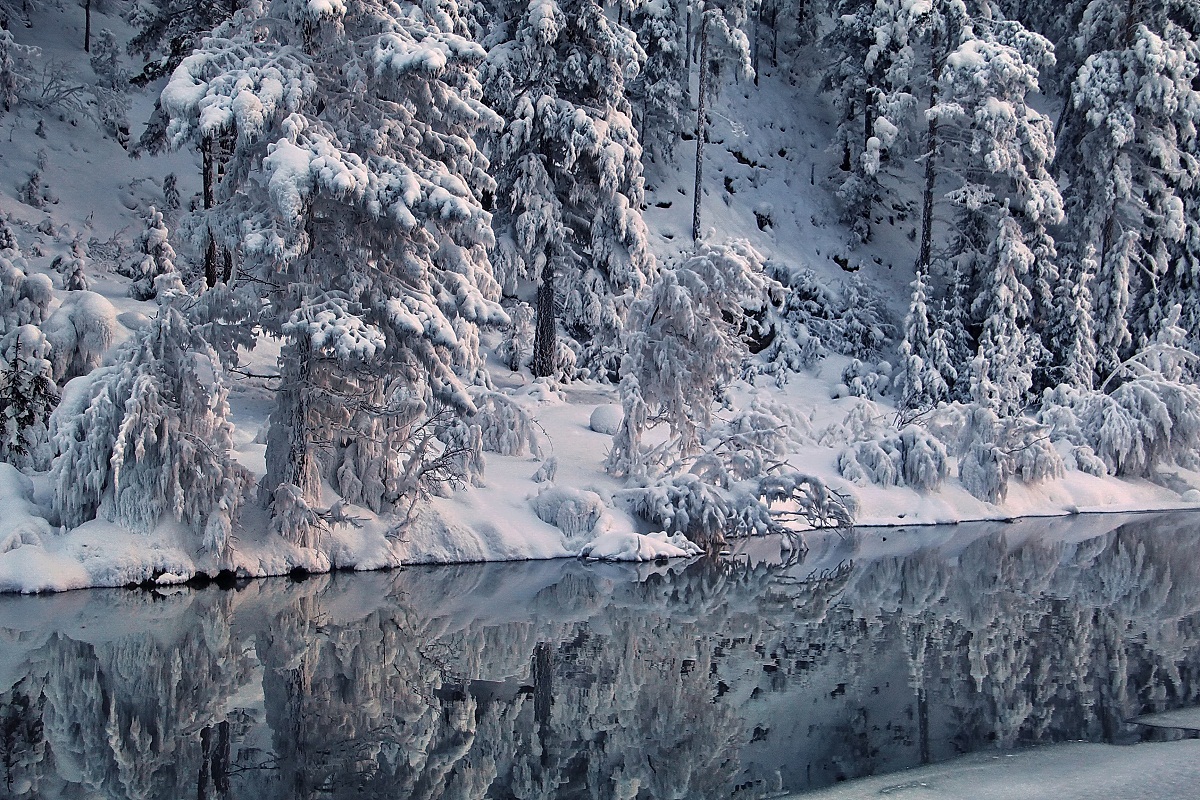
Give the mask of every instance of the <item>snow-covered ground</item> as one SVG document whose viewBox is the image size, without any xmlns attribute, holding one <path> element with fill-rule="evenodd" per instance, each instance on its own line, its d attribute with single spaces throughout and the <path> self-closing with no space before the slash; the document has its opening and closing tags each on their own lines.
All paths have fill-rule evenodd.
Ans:
<svg viewBox="0 0 1200 800">
<path fill-rule="evenodd" d="M 588 381 L 559 385 L 531 380 L 527 372 L 511 372 L 493 358 L 490 365 L 495 388 L 530 412 L 537 422 L 540 456 L 489 455 L 483 483 L 421 505 L 401 535 L 395 522 L 354 507 L 324 535 L 316 548 L 302 548 L 271 532 L 265 512 L 250 503 L 234 536 L 233 569 L 252 576 L 338 568 L 373 569 L 406 564 L 572 557 L 643 560 L 695 555 L 699 549 L 678 537 L 659 535 L 629 511 L 621 496 L 622 484 L 604 471 L 618 399 L 615 387 Z M 832 123 L 827 105 L 810 87 L 794 87 L 765 70 L 755 91 L 737 85 L 724 93 L 716 108 L 707 159 L 703 225 L 715 238 L 742 237 L 773 261 L 809 268 L 834 291 L 852 273 L 876 290 L 897 321 L 907 304 L 914 216 L 902 208 L 877 228 L 870 245 L 850 244 L 838 224 L 828 174 L 837 155 L 825 149 Z M 149 205 L 163 206 L 162 175 L 176 173 L 185 202 L 199 187 L 195 153 L 184 151 L 134 160 L 83 114 L 44 115 L 22 108 L 5 117 L 9 140 L 0 153 L 0 208 L 17 232 L 30 273 L 51 274 L 53 258 L 67 253 L 78 236 L 90 243 L 90 288 L 111 304 L 118 323 L 113 348 L 133 334 L 157 308 L 128 297 L 129 281 L 113 272 L 130 250 Z M 843 371 L 850 359 L 832 354 L 780 388 L 769 378 L 730 387 L 731 403 L 743 407 L 760 399 L 789 408 L 798 421 L 789 463 L 855 498 L 859 525 L 908 525 L 1079 513 L 1200 507 L 1200 474 L 1180 469 L 1161 472 L 1155 481 L 1096 477 L 1069 467 L 1062 477 L 1031 486 L 1015 481 L 1003 502 L 991 504 L 972 496 L 957 478 L 957 459 L 950 456 L 945 484 L 933 492 L 851 483 L 838 474 L 848 420 L 874 420 L 883 431 L 896 415 L 889 403 L 844 396 Z M 163 524 L 147 534 L 135 534 L 101 518 L 65 532 L 48 522 L 52 489 L 45 474 L 25 477 L 0 464 L 0 591 L 52 591 L 153 580 L 167 584 L 219 568 L 211 558 L 195 552 L 182 525 Z M 688 243 L 693 142 L 681 142 L 675 167 L 649 166 L 646 218 L 659 259 L 675 258 Z M 263 428 L 273 403 L 268 381 L 239 375 L 231 388 L 230 403 L 237 460 L 258 477 L 265 473 Z M 82 15 L 77 8 L 48 7 L 35 12 L 35 25 L 20 36 L 87 81 L 91 75 L 86 55 L 70 43 L 81 37 Z M 41 211 L 16 200 L 16 191 L 40 159 L 55 201 Z M 247 359 L 247 373 L 270 374 L 279 343 L 266 339 Z M 130 117 L 135 140 L 162 83 L 135 95 Z M 122 40 L 130 34 L 124 21 L 95 11 L 94 29 L 113 28 Z M 180 241 L 181 260 L 197 256 Z M 805 110 L 801 115 L 770 113 L 781 108 Z M 551 480 L 545 467 L 550 457 L 558 467 Z M 483 343 L 491 349 L 500 339 L 490 332 Z M 45 136 L 34 133 L 42 116 Z"/>
<path fill-rule="evenodd" d="M 822 791 L 791 796 L 808 800 L 856 800 L 860 798 L 897 797 L 906 800 L 1013 800 L 1092 800 L 1103 797 L 1109 800 L 1178 800 L 1194 796 L 1200 781 L 1200 740 L 1122 746 L 1082 743 L 1055 745 L 1001 754 L 979 753 L 937 765 L 852 781 Z"/>
</svg>

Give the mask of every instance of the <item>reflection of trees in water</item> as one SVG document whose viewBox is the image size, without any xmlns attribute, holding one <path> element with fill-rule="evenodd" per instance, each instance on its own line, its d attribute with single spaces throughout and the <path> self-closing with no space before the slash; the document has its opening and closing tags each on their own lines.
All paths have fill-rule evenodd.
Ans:
<svg viewBox="0 0 1200 800">
<path fill-rule="evenodd" d="M 659 570 L 578 564 L 404 570 L 393 574 L 254 583 L 238 592 L 198 591 L 165 598 L 119 595 L 130 632 L 89 640 L 78 631 L 48 636 L 25 652 L 24 676 L 0 695 L 0 795 L 134 797 L 360 797 L 627 798 L 756 796 L 783 785 L 798 788 L 951 756 L 958 751 L 1068 738 L 1130 741 L 1142 734 L 1123 720 L 1138 713 L 1195 703 L 1200 693 L 1200 566 L 1194 558 L 1200 536 L 1182 516 L 1074 542 L 992 533 L 962 544 L 846 563 L 811 574 L 805 565 L 707 561 Z"/>
<path fill-rule="evenodd" d="M 784 664 L 785 695 L 800 701 L 794 713 L 810 717 L 805 730 L 792 730 L 797 766 L 787 769 L 790 785 L 801 786 L 907 766 L 982 748 L 1081 738 L 1128 743 L 1148 734 L 1124 721 L 1138 714 L 1200 702 L 1200 566 L 1194 557 L 1200 538 L 1193 516 L 1135 524 L 1077 543 L 1034 538 L 1011 540 L 1002 533 L 979 538 L 955 553 L 935 548 L 859 564 L 829 617 L 815 625 L 807 621 L 779 626 L 771 647 L 803 655 Z M 782 715 L 769 697 L 764 703 L 777 718 Z M 820 654 L 820 668 L 812 668 L 812 653 Z"/>
</svg>

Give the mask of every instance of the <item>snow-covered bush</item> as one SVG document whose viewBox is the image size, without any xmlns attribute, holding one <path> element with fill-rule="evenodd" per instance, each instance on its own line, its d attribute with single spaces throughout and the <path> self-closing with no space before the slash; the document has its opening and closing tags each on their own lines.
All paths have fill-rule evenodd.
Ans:
<svg viewBox="0 0 1200 800">
<path fill-rule="evenodd" d="M 69 291 L 87 291 L 90 287 L 90 283 L 86 275 L 85 270 L 88 263 L 86 246 L 81 239 L 77 239 L 72 243 L 70 253 L 55 257 L 50 266 L 61 274 L 62 289 Z"/>
<path fill-rule="evenodd" d="M 23 264 L 22 259 L 11 260 L 0 254 L 0 335 L 23 325 L 40 325 L 45 319 L 48 307 L 53 298 L 53 284 L 47 276 L 40 274 L 27 275 L 17 264 Z"/>
<path fill-rule="evenodd" d="M 892 383 L 892 365 L 886 361 L 881 361 L 876 364 L 862 362 L 856 358 L 851 360 L 843 370 L 840 384 L 835 391 L 836 396 L 859 397 L 876 400 L 889 393 Z"/>
<path fill-rule="evenodd" d="M 51 347 L 50 355 L 55 382 L 60 382 L 86 374 L 100 366 L 105 354 L 114 341 L 118 328 L 115 309 L 107 299 L 93 292 L 81 291 L 68 294 L 59 307 L 43 324 L 42 328 Z"/>
<path fill-rule="evenodd" d="M 1005 448 L 1011 459 L 1013 474 L 1026 484 L 1034 484 L 1062 477 L 1065 471 L 1065 464 L 1061 455 L 1052 443 L 1049 429 L 1026 418 L 1013 418 L 1005 422 Z"/>
<path fill-rule="evenodd" d="M 978 404 L 962 406 L 962 423 L 955 431 L 959 437 L 956 451 L 960 453 L 959 478 L 963 485 L 973 496 L 990 503 L 1002 503 L 1007 495 L 1009 481 L 1014 478 L 1032 484 L 1061 477 L 1066 469 L 1062 457 L 1054 445 L 1050 428 L 1028 417 L 998 417 L 993 410 Z"/>
<path fill-rule="evenodd" d="M 1150 474 L 1159 465 L 1176 463 L 1189 466 L 1195 462 L 1195 454 L 1200 445 L 1200 387 L 1168 380 L 1159 375 L 1144 375 L 1124 383 L 1108 394 L 1095 390 L 1073 389 L 1063 386 L 1044 394 L 1041 417 L 1054 440 L 1066 439 L 1076 445 L 1089 448 L 1092 457 L 1099 459 L 1112 475 L 1141 477 Z"/>
<path fill-rule="evenodd" d="M 646 487 L 627 490 L 623 493 L 631 501 L 631 511 L 669 533 L 682 533 L 691 541 L 709 550 L 722 545 L 729 539 L 773 533 L 797 537 L 801 529 L 852 526 L 856 507 L 852 498 L 832 490 L 821 479 L 790 469 L 778 469 L 757 478 L 723 486 L 712 482 L 705 476 L 691 472 L 663 478 Z"/>
<path fill-rule="evenodd" d="M 724 543 L 726 531 L 732 527 L 733 510 L 726 493 L 690 472 L 663 479 L 647 487 L 630 491 L 631 511 L 668 533 L 682 533 L 690 540 L 705 548 L 710 548 Z"/>
<path fill-rule="evenodd" d="M 959 479 L 966 490 L 978 499 L 991 503 L 1002 503 L 1007 495 L 1009 481 L 1012 475 L 1011 468 L 1011 461 L 1001 447 L 993 442 L 980 440 L 974 442 L 959 463 Z"/>
<path fill-rule="evenodd" d="M 818 444 L 826 447 L 880 439 L 889 425 L 888 421 L 890 413 L 871 400 L 863 399 L 854 402 L 842 422 L 829 425 L 819 435 Z"/>
<path fill-rule="evenodd" d="M 935 491 L 948 475 L 947 452 L 943 444 L 934 436 L 921 426 L 910 424 L 901 430 L 898 438 L 904 484 L 922 492 Z"/>
<path fill-rule="evenodd" d="M 489 391 L 477 393 L 475 397 L 476 414 L 470 420 L 481 429 L 482 450 L 508 456 L 530 455 L 540 458 L 542 454 L 538 436 L 538 427 L 536 421 L 522 406 L 503 394 Z"/>
<path fill-rule="evenodd" d="M 831 489 L 822 479 L 795 470 L 785 469 L 764 476 L 758 481 L 757 494 L 772 511 L 772 517 L 783 527 L 793 529 L 791 523 L 802 522 L 812 528 L 844 528 L 852 526 L 857 507 L 854 498 Z"/>
<path fill-rule="evenodd" d="M 0 336 L 0 459 L 20 468 L 44 469 L 49 460 L 48 425 L 50 414 L 58 400 L 57 390 L 53 382 L 51 366 L 47 356 L 49 347 L 40 329 L 33 325 L 22 325 L 5 336 Z"/>
<path fill-rule="evenodd" d="M 58 454 L 51 475 L 54 491 L 53 507 L 62 524 L 73 528 L 100 514 L 135 531 L 148 531 L 167 515 L 192 528 L 199 550 L 221 560 L 229 553 L 231 525 L 252 478 L 229 454 L 234 444 L 218 356 L 174 307 L 163 307 L 154 322 L 121 349 L 113 364 L 71 384 L 51 419 L 51 437 Z"/>
<path fill-rule="evenodd" d="M 750 314 L 745 327 L 750 349 L 757 357 L 746 365 L 748 374 L 772 375 L 781 387 L 792 374 L 811 368 L 827 354 L 825 340 L 835 335 L 834 320 L 839 310 L 837 298 L 822 284 L 813 271 L 777 262 L 766 262 L 763 272 L 776 283 L 770 286 L 770 291 L 749 307 Z"/>
<path fill-rule="evenodd" d="M 532 352 L 534 312 L 532 306 L 526 303 L 518 302 L 507 309 L 510 323 L 496 349 L 496 356 L 511 370 L 516 371 L 520 369 Z"/>
<path fill-rule="evenodd" d="M 909 424 L 897 434 L 884 438 L 861 441 L 839 453 L 838 465 L 840 474 L 848 480 L 861 485 L 872 483 L 884 486 L 908 486 L 922 493 L 936 491 L 948 475 L 947 451 L 941 441 L 922 426 Z"/>
<path fill-rule="evenodd" d="M 604 513 L 605 507 L 599 495 L 590 491 L 552 486 L 541 490 L 532 502 L 535 513 L 542 521 L 556 526 L 569 538 L 579 537 L 592 533 Z"/>
<path fill-rule="evenodd" d="M 720 245 L 702 242 L 679 264 L 663 268 L 646 296 L 640 299 L 630 311 L 628 349 L 621 366 L 623 405 L 627 422 L 617 434 L 606 467 L 614 475 L 644 476 L 654 461 L 665 463 L 695 454 L 700 449 L 701 433 L 713 423 L 712 408 L 716 393 L 738 374 L 747 351 L 738 334 L 745 308 L 769 286 L 761 271 L 763 257 L 746 242 L 740 240 Z M 647 419 L 666 424 L 670 431 L 669 440 L 652 454 L 643 451 L 642 438 Z"/>
</svg>

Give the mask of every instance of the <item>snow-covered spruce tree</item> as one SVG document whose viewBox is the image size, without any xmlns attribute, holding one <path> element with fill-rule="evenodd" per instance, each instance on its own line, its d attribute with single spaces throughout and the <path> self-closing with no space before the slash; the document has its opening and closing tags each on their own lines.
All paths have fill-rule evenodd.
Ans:
<svg viewBox="0 0 1200 800">
<path fill-rule="evenodd" d="M 32 71 L 31 57 L 38 53 L 38 49 L 17 44 L 11 32 L 4 28 L 0 28 L 0 110 L 8 112 L 20 101 L 22 94 L 30 86 Z M 0 6 L 0 17 L 4 9 Z"/>
<path fill-rule="evenodd" d="M 125 147 L 129 144 L 130 130 L 127 114 L 132 104 L 129 95 L 129 76 L 120 63 L 120 48 L 112 31 L 106 28 L 101 30 L 92 49 L 90 64 L 97 79 L 94 90 L 96 101 L 96 112 L 101 128 Z"/>
<path fill-rule="evenodd" d="M 1170 0 L 1091 0 L 1085 7 L 1071 57 L 1079 64 L 1064 113 L 1058 167 L 1073 188 L 1067 215 L 1073 258 L 1082 259 L 1090 247 L 1095 253 L 1097 376 L 1105 379 L 1129 354 L 1154 338 L 1168 307 L 1181 299 L 1175 291 L 1164 291 L 1180 251 L 1187 248 L 1187 189 L 1200 181 L 1200 161 L 1197 157 L 1197 122 L 1200 118 L 1200 95 L 1196 88 L 1200 51 L 1194 37 L 1200 14 L 1194 2 Z"/>
<path fill-rule="evenodd" d="M 692 224 L 692 241 L 699 242 L 701 235 L 701 210 L 703 195 L 704 147 L 707 141 L 709 123 L 707 105 L 716 98 L 726 77 L 722 74 L 730 66 L 736 78 L 751 76 L 750 45 L 745 30 L 749 7 L 748 0 L 703 0 L 699 23 L 699 73 L 695 138 L 696 153 Z"/>
<path fill-rule="evenodd" d="M 72 243 L 70 253 L 56 256 L 51 265 L 61 276 L 62 288 L 68 291 L 86 291 L 91 287 L 85 271 L 88 264 L 87 253 L 87 247 L 81 238 L 77 238 Z"/>
<path fill-rule="evenodd" d="M 965 17 L 960 6 L 957 16 L 948 13 L 928 35 L 935 44 L 944 36 L 954 43 L 939 66 L 934 106 L 928 112 L 933 155 L 927 156 L 926 193 L 919 269 L 930 256 L 928 237 L 931 231 L 936 175 L 928 170 L 935 161 L 957 173 L 957 183 L 944 195 L 957 210 L 960 231 L 945 256 L 958 270 L 978 273 L 964 276 L 968 284 L 980 287 L 971 311 L 984 327 L 979 346 L 987 350 L 985 359 L 975 362 L 993 371 L 987 378 L 1000 394 L 988 400 L 1005 415 L 1025 405 L 1031 384 L 1020 376 L 1047 361 L 1045 343 L 1053 307 L 1052 288 L 1058 280 L 1055 245 L 1048 228 L 1063 219 L 1063 199 L 1047 167 L 1055 154 L 1051 121 L 1030 107 L 1025 98 L 1038 91 L 1038 70 L 1052 61 L 1049 41 L 1014 22 L 981 15 Z"/>
<path fill-rule="evenodd" d="M 909 308 L 904 324 L 904 336 L 899 348 L 900 360 L 894 384 L 895 399 L 900 409 L 926 409 L 949 397 L 949 383 L 958 376 L 949 360 L 944 329 L 940 328 L 931 334 L 924 275 L 919 272 L 912 285 L 913 291 Z M 951 372 L 948 376 L 943 374 L 943 370 Z"/>
<path fill-rule="evenodd" d="M 41 330 L 34 325 L 25 324 L 0 337 L 0 410 L 0 459 L 22 469 L 44 469 L 49 460 L 47 427 L 50 414 L 58 400 L 58 392 L 53 382 L 50 362 L 46 358 L 49 346 Z"/>
<path fill-rule="evenodd" d="M 385 511 L 461 479 L 454 465 L 464 438 L 460 422 L 475 410 L 463 380 L 481 371 L 476 327 L 505 321 L 486 251 L 494 239 L 479 196 L 496 189 L 472 137 L 481 126 L 499 123 L 478 99 L 481 89 L 473 71 L 485 52 L 460 34 L 464 24 L 453 5 L 359 2 L 321 6 L 280 0 L 242 9 L 178 67 L 161 98 L 176 145 L 226 136 L 234 143 L 207 225 L 261 285 L 268 308 L 264 325 L 285 337 L 280 366 L 283 378 L 268 438 L 264 499 L 285 499 L 274 511 L 284 534 L 311 542 L 285 521 L 305 518 L 327 480 L 346 501 Z"/>
<path fill-rule="evenodd" d="M 913 53 L 909 39 L 912 28 L 922 20 L 910 5 L 872 0 L 839 0 L 834 6 L 834 22 L 821 41 L 822 50 L 831 57 L 823 77 L 823 88 L 832 94 L 839 121 L 834 144 L 842 153 L 841 171 L 846 174 L 837 191 L 844 204 L 842 217 L 860 240 L 867 241 L 871 235 L 871 216 L 877 194 L 882 197 L 886 191 L 880 181 L 883 153 L 897 141 L 900 130 L 893 121 L 905 122 L 915 102 L 910 88 Z"/>
<path fill-rule="evenodd" d="M 232 429 L 227 420 L 226 388 L 216 353 L 191 327 L 182 313 L 172 306 L 162 306 L 156 319 L 118 352 L 112 365 L 100 369 L 72 388 L 51 417 L 51 437 L 57 454 L 51 473 L 54 490 L 53 506 L 61 524 L 72 528 L 100 515 L 136 531 L 147 531 L 167 516 L 192 528 L 195 548 L 224 566 L 229 553 L 232 521 L 253 478 L 231 458 Z"/>
<path fill-rule="evenodd" d="M 628 93 L 640 140 L 648 159 L 664 169 L 673 157 L 675 147 L 684 128 L 688 89 L 686 83 L 688 67 L 684 29 L 677 4 L 674 0 L 650 0 L 634 4 L 630 14 L 630 25 L 646 54 L 645 62 L 636 79 L 629 83 Z"/>
<path fill-rule="evenodd" d="M 499 184 L 494 224 L 497 235 L 496 274 L 507 293 L 515 293 L 519 279 L 539 280 L 536 308 L 537 319 L 532 368 L 535 376 L 557 375 L 556 319 L 565 333 L 583 345 L 581 365 L 601 377 L 616 377 L 628 306 L 655 270 L 641 213 L 643 200 L 642 153 L 625 88 L 646 58 L 631 30 L 607 17 L 597 0 L 515 3 L 513 18 L 502 21 L 505 37 L 489 54 L 485 77 L 489 102 L 505 119 L 505 126 L 490 148 Z"/>
<path fill-rule="evenodd" d="M 158 276 L 175 272 L 176 254 L 169 241 L 167 228 L 161 212 L 151 206 L 147 215 L 144 229 L 139 236 L 137 243 L 141 252 L 128 267 L 127 272 L 133 283 L 130 289 L 130 295 L 139 300 L 148 300 L 155 296 L 155 280 Z"/>
<path fill-rule="evenodd" d="M 1034 256 L 1022 239 L 1020 228 L 1015 219 L 1006 213 L 1001 218 L 998 234 L 989 253 L 990 273 L 984 277 L 984 290 L 976 300 L 975 309 L 983 319 L 983 327 L 979 340 L 980 358 L 972 362 L 972 370 L 983 370 L 972 374 L 972 385 L 979 388 L 975 399 L 1004 417 L 1019 414 L 1026 404 L 1032 385 L 1035 350 L 1027 334 L 1031 294 L 1022 281 L 1032 272 Z"/>
<path fill-rule="evenodd" d="M 1097 359 L 1093 300 L 1091 285 L 1096 269 L 1095 252 L 1090 248 L 1080 257 L 1071 254 L 1060 269 L 1061 279 L 1055 290 L 1054 314 L 1049 333 L 1049 347 L 1053 360 L 1051 383 L 1085 389 L 1092 389 Z"/>
<path fill-rule="evenodd" d="M 139 85 L 144 85 L 172 73 L 184 58 L 193 51 L 205 35 L 230 18 L 241 3 L 229 0 L 157 0 L 148 14 L 140 15 L 135 22 L 137 32 L 127 45 L 128 52 L 148 59 L 141 71 L 133 80 Z"/>
</svg>

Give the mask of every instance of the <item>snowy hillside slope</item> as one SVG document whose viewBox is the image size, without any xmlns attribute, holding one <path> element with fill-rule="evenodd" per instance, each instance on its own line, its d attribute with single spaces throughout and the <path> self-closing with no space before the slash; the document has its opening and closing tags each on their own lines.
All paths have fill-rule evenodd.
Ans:
<svg viewBox="0 0 1200 800">
<path fill-rule="evenodd" d="M 706 154 L 702 227 L 709 242 L 744 239 L 781 275 L 811 270 L 813 284 L 853 312 L 858 296 L 876 299 L 885 313 L 885 340 L 877 352 L 858 361 L 831 348 L 808 368 L 779 383 L 772 374 L 749 375 L 726 388 L 715 417 L 730 421 L 750 407 L 773 407 L 787 428 L 785 462 L 852 499 L 860 525 L 920 524 L 1107 511 L 1200 507 L 1200 473 L 1171 467 L 1150 480 L 1098 476 L 1075 469 L 1075 451 L 1064 447 L 1065 473 L 1030 485 L 1014 479 L 1006 496 L 993 503 L 976 498 L 959 480 L 959 454 L 945 453 L 932 487 L 888 485 L 846 477 L 845 452 L 865 445 L 900 442 L 904 426 L 891 398 L 847 396 L 897 364 L 897 333 L 909 304 L 919 222 L 919 166 L 910 160 L 890 165 L 893 205 L 876 213 L 875 236 L 863 245 L 838 223 L 839 203 L 834 192 L 839 155 L 829 149 L 834 112 L 816 87 L 817 75 L 796 87 L 765 65 L 756 88 L 747 81 L 726 87 L 716 101 Z M 507 334 L 492 329 L 482 334 L 493 390 L 530 416 L 536 447 L 507 447 L 512 455 L 487 452 L 484 476 L 452 493 L 419 502 L 406 517 L 346 504 L 327 481 L 321 487 L 321 502 L 331 521 L 315 543 L 301 544 L 280 537 L 252 490 L 236 521 L 227 557 L 203 551 L 187 527 L 170 521 L 138 533 L 100 516 L 69 530 L 59 527 L 51 510 L 54 489 L 48 472 L 28 470 L 33 492 L 11 469 L 0 473 L 0 591 L 39 591 L 154 581 L 169 582 L 226 569 L 249 575 L 430 563 L 563 557 L 584 553 L 594 558 L 647 560 L 696 554 L 700 550 L 681 535 L 654 534 L 659 526 L 635 512 L 626 481 L 606 473 L 605 462 L 613 446 L 613 424 L 592 424 L 596 410 L 619 421 L 621 398 L 616 385 L 587 380 L 560 383 L 506 367 L 494 352 Z M 137 255 L 136 240 L 151 205 L 163 210 L 183 274 L 197 292 L 203 283 L 201 251 L 185 234 L 188 208 L 200 190 L 198 155 L 189 149 L 134 159 L 96 124 L 86 103 L 79 107 L 18 107 L 1 118 L 6 136 L 0 147 L 0 212 L 14 229 L 27 273 L 51 276 L 56 290 L 49 315 L 78 292 L 65 291 L 53 265 L 83 243 L 88 288 L 112 305 L 108 357 L 160 312 L 159 304 L 132 300 L 122 268 Z M 264 429 L 274 402 L 280 340 L 264 334 L 231 376 L 228 398 L 234 459 L 259 480 L 266 472 Z M 673 164 L 647 163 L 645 220 L 659 265 L 676 262 L 689 249 L 695 136 L 679 144 Z M 48 6 L 33 13 L 33 27 L 15 31 L 17 42 L 42 48 L 45 71 L 85 89 L 97 80 L 78 44 L 82 37 L 82 11 Z M 136 141 L 164 80 L 132 93 L 131 134 Z M 39 210 L 18 198 L 40 159 L 47 203 Z M 132 30 L 120 17 L 94 12 L 93 31 L 109 27 L 124 42 Z M 162 179 L 177 175 L 183 208 L 170 210 Z M 943 426 L 966 425 L 949 410 Z"/>
</svg>

